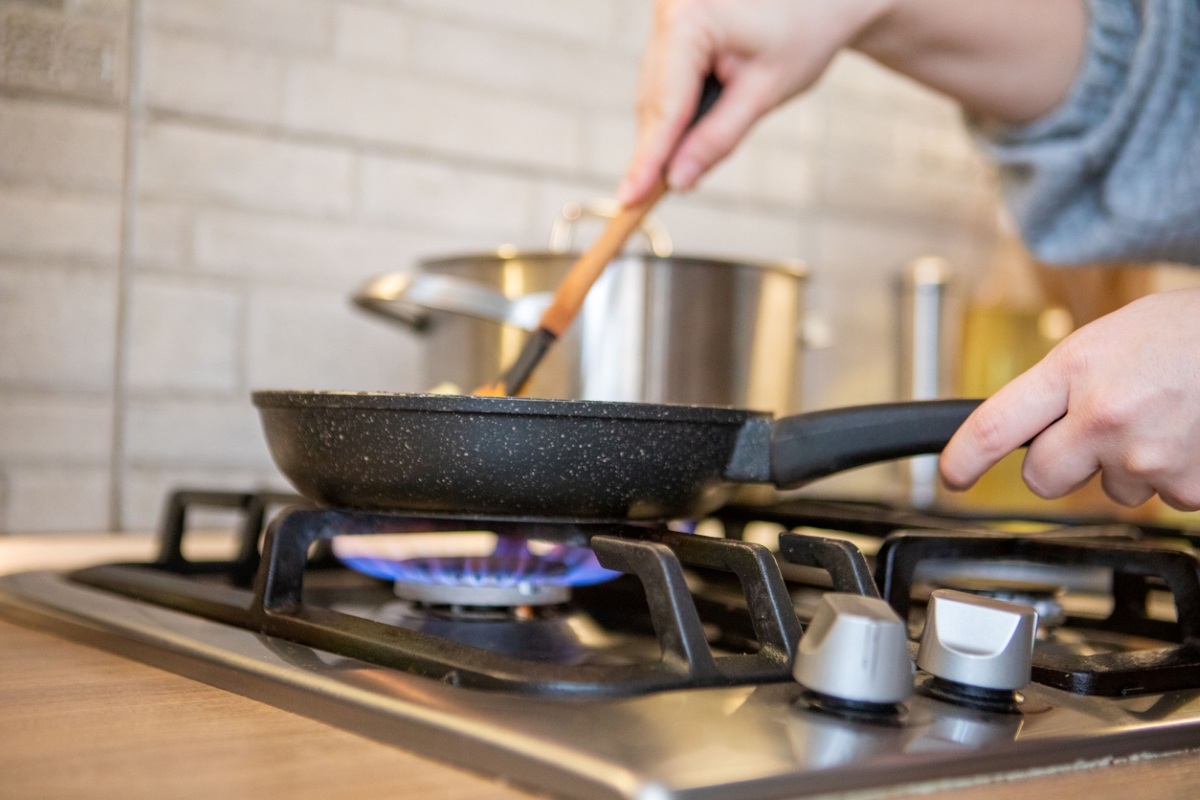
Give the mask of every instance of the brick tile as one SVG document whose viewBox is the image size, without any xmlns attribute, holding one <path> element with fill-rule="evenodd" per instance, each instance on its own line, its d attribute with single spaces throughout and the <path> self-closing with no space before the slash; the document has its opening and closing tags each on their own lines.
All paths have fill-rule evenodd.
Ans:
<svg viewBox="0 0 1200 800">
<path fill-rule="evenodd" d="M 116 284 L 113 274 L 84 270 L 49 268 L 0 268 L 0 383 L 16 388 L 44 388 L 106 392 L 111 388 L 116 322 Z"/>
<path fill-rule="evenodd" d="M 698 186 L 698 196 L 721 195 L 730 195 L 747 196 L 755 194 L 755 186 L 759 171 L 758 152 L 751 142 L 747 141 L 714 167 L 709 173 L 702 178 Z"/>
<path fill-rule="evenodd" d="M 621 0 L 616 13 L 614 40 L 617 47 L 639 58 L 644 52 L 653 28 L 654 4 L 640 0 Z"/>
<path fill-rule="evenodd" d="M 590 171 L 602 174 L 617 180 L 623 175 L 634 148 L 636 135 L 636 118 L 632 112 L 598 115 L 589 118 L 584 128 L 585 153 L 584 158 L 585 165 Z"/>
<path fill-rule="evenodd" d="M 138 203 L 136 209 L 136 223 L 134 227 L 133 257 L 138 265 L 180 269 L 188 264 L 191 242 L 191 212 L 187 207 L 178 204 L 144 201 Z"/>
<path fill-rule="evenodd" d="M 890 220 L 869 221 L 852 214 L 829 214 L 819 224 L 819 246 L 817 259 L 822 268 L 822 273 L 830 279 L 844 280 L 849 285 L 860 285 L 871 276 L 882 276 L 881 282 L 889 282 L 892 275 L 897 274 L 904 264 L 915 257 L 938 254 L 932 251 L 937 243 L 927 227 Z"/>
<path fill-rule="evenodd" d="M 12 534 L 104 530 L 108 524 L 108 475 L 106 469 L 75 467 L 6 467 L 4 471 L 7 485 L 7 495 L 4 506 L 3 531 Z"/>
<path fill-rule="evenodd" d="M 337 5 L 334 27 L 333 52 L 337 58 L 348 61 L 359 61 L 396 67 L 407 63 L 411 52 L 412 24 L 409 16 L 391 9 L 351 2 L 341 2 Z"/>
<path fill-rule="evenodd" d="M 74 396 L 66 394 L 23 394 L 7 392 L 0 399 L 0 464 L 42 464 L 107 465 L 111 444 L 111 402 L 101 397 Z"/>
<path fill-rule="evenodd" d="M 740 258 L 757 258 L 766 259 L 807 257 L 809 248 L 802 221 L 788 215 L 767 213 L 760 211 L 739 211 L 686 198 L 668 198 L 656 210 L 672 235 L 676 253 L 682 254 Z"/>
<path fill-rule="evenodd" d="M 803 147 L 823 142 L 828 128 L 828 103 L 821 89 L 817 88 L 789 101 L 772 111 L 756 124 L 754 134 L 764 140 L 790 147 Z"/>
<path fill-rule="evenodd" d="M 325 0 L 147 0 L 145 16 L 150 25 L 158 29 L 202 34 L 222 40 L 242 42 L 290 52 L 320 52 L 327 46 L 333 6 Z"/>
<path fill-rule="evenodd" d="M 0 83 L 12 88 L 33 90 L 112 104 L 124 97 L 125 62 L 127 57 L 126 25 L 121 19 L 110 20 L 60 12 L 47 8 L 36 8 L 24 3 L 0 6 Z"/>
<path fill-rule="evenodd" d="M 236 47 L 173 34 L 149 33 L 145 46 L 145 98 L 149 107 L 265 123 L 278 122 L 281 114 L 282 92 L 282 64 L 278 58 L 243 47 Z"/>
<path fill-rule="evenodd" d="M 126 21 L 130 6 L 130 0 L 70 0 L 62 4 L 72 13 L 80 16 L 119 21 Z"/>
<path fill-rule="evenodd" d="M 141 144 L 140 191 L 143 197 L 208 201 L 268 210 L 293 211 L 321 214 L 347 213 L 351 205 L 352 156 L 346 152 L 328 148 L 284 142 L 263 137 L 223 132 L 177 124 L 156 124 L 148 129 Z"/>
<path fill-rule="evenodd" d="M 285 98 L 285 122 L 292 127 L 385 142 L 425 147 L 444 153 L 555 167 L 574 167 L 578 159 L 578 125 L 573 114 L 543 104 L 499 96 L 493 92 L 467 91 L 349 67 L 310 63 L 296 65 L 288 76 Z"/>
<path fill-rule="evenodd" d="M 477 86 L 523 91 L 540 97 L 555 98 L 590 107 L 603 106 L 624 109 L 632 107 L 635 97 L 637 60 L 627 55 L 618 55 L 570 44 L 537 40 L 525 35 L 506 35 L 495 30 L 428 21 L 417 27 L 414 61 L 416 68 L 432 75 L 460 79 Z"/>
<path fill-rule="evenodd" d="M 120 227 L 119 202 L 117 198 L 17 189 L 0 189 L 0 254 L 12 256 L 74 258 L 111 263 L 115 261 L 119 249 Z"/>
<path fill-rule="evenodd" d="M 543 33 L 576 41 L 603 42 L 607 40 L 614 23 L 615 10 L 611 0 L 507 0 L 501 3 L 490 0 L 410 0 L 409 5 L 436 14 L 511 30 L 521 33 Z"/>
<path fill-rule="evenodd" d="M 127 457 L 130 467 L 184 466 L 190 468 L 220 467 L 261 469 L 269 467 L 270 461 L 256 411 L 246 397 L 230 401 L 133 399 L 129 403 L 125 419 Z"/>
<path fill-rule="evenodd" d="M 239 297 L 233 291 L 149 276 L 136 276 L 132 287 L 130 324 L 129 383 L 134 390 L 145 392 L 193 391 L 202 392 L 230 392 L 236 388 L 240 305 Z"/>
<path fill-rule="evenodd" d="M 970 183 L 984 174 L 982 157 L 963 124 L 940 125 L 914 120 L 902 119 L 897 121 L 893 131 L 898 167 L 902 169 L 915 169 Z"/>
<path fill-rule="evenodd" d="M 851 161 L 872 160 L 881 172 L 885 172 L 894 166 L 897 154 L 895 129 L 898 121 L 894 115 L 880 114 L 878 109 L 851 104 L 840 104 L 830 109 L 826 114 L 828 145 L 831 155 L 843 157 Z"/>
<path fill-rule="evenodd" d="M 878 162 L 872 163 L 866 159 L 854 161 L 846 153 L 826 159 L 821 180 L 821 192 L 829 207 L 843 213 L 859 212 L 965 223 L 975 220 L 979 203 L 986 195 L 981 194 L 982 188 L 957 179 L 927 174 L 914 166 L 908 169 L 883 169 Z"/>
<path fill-rule="evenodd" d="M 204 490 L 244 492 L 263 489 L 292 491 L 285 479 L 272 468 L 248 469 L 244 468 L 156 467 L 131 469 L 126 473 L 122 495 L 122 521 L 125 529 L 131 531 L 156 531 L 160 523 L 165 503 L 170 492 L 182 488 Z M 188 515 L 189 528 L 195 530 L 213 530 L 232 529 L 238 518 L 232 514 L 198 509 Z"/>
<path fill-rule="evenodd" d="M 814 162 L 818 156 L 791 149 L 767 145 L 758 150 L 759 173 L 756 177 L 761 195 L 771 199 L 805 208 L 813 206 L 818 196 L 820 177 L 820 170 Z"/>
<path fill-rule="evenodd" d="M 498 243 L 491 236 L 475 237 L 404 231 L 346 223 L 304 221 L 295 219 L 219 212 L 201 214 L 196 223 L 195 257 L 197 269 L 203 272 L 293 285 L 326 287 L 346 296 L 366 278 L 379 273 L 410 270 L 418 258 L 482 248 L 490 249 Z"/>
<path fill-rule="evenodd" d="M 367 157 L 363 161 L 360 181 L 362 213 L 369 219 L 396 222 L 411 228 L 496 236 L 498 241 L 510 241 L 521 234 L 527 225 L 530 209 L 531 185 L 524 180 L 422 160 Z"/>
<path fill-rule="evenodd" d="M 418 391 L 425 389 L 418 336 L 388 322 L 369 317 L 353 308 L 340 296 L 318 291 L 279 290 L 258 292 L 252 301 L 249 340 L 249 380 L 252 388 Z"/>
<path fill-rule="evenodd" d="M 122 118 L 117 111 L 52 102 L 2 98 L 0 102 L 0 159 L 0 181 L 115 192 L 120 190 L 124 147 Z"/>
</svg>

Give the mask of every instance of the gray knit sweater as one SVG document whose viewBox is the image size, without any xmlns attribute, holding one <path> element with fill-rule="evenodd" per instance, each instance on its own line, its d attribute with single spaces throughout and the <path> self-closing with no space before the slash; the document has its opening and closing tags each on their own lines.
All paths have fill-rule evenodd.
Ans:
<svg viewBox="0 0 1200 800">
<path fill-rule="evenodd" d="M 1027 242 L 1041 260 L 1063 264 L 1110 260 L 1171 261 L 1200 264 L 1200 0 L 1090 0 L 1090 34 L 1084 65 L 1066 101 L 1046 117 L 1021 128 L 979 128 L 987 153 L 1001 165 L 1005 192 Z"/>
</svg>

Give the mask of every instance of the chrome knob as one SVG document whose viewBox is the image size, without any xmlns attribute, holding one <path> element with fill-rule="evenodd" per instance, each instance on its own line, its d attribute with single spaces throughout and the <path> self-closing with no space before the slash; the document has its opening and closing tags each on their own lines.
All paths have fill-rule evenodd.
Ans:
<svg viewBox="0 0 1200 800">
<path fill-rule="evenodd" d="M 883 600 L 845 593 L 826 593 L 822 597 L 817 611 L 800 642 L 794 670 L 796 680 L 811 691 L 839 699 L 862 703 L 895 704 L 907 699 L 913 694 L 914 669 L 908 648 L 906 626 L 892 608 Z"/>
<path fill-rule="evenodd" d="M 1037 613 L 1030 607 L 949 590 L 936 590 L 931 595 L 917 659 L 917 666 L 938 678 L 971 687 L 991 690 L 1010 691 L 1022 688 L 1030 682 L 1032 654 L 1037 626 Z"/>
</svg>

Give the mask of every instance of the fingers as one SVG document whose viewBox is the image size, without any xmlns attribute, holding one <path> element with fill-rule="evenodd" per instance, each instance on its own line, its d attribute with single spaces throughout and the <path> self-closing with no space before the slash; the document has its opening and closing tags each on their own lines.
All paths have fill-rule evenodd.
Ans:
<svg viewBox="0 0 1200 800">
<path fill-rule="evenodd" d="M 677 191 L 691 189 L 701 177 L 735 148 L 754 124 L 770 107 L 766 100 L 769 95 L 768 82 L 752 72 L 742 72 L 732 84 L 726 86 L 720 98 L 709 113 L 685 134 L 668 167 L 667 182 L 671 189 Z"/>
<path fill-rule="evenodd" d="M 1047 499 L 1058 499 L 1080 488 L 1090 480 L 1100 468 L 1100 464 L 1094 441 L 1090 440 L 1085 429 L 1078 421 L 1078 415 L 1069 414 L 1061 420 L 1052 424 L 1035 438 L 1028 450 L 1022 466 L 1022 477 L 1027 486 L 1038 496 Z"/>
<path fill-rule="evenodd" d="M 695 106 L 704 75 L 700 75 L 694 87 L 683 96 L 691 100 L 690 106 L 672 103 L 672 109 L 664 108 L 660 99 L 649 101 L 650 105 L 639 111 L 639 129 L 634 153 L 616 195 L 618 201 L 626 206 L 634 205 L 645 196 L 665 172 L 667 161 L 675 149 L 675 145 L 685 129 L 690 116 L 684 109 Z"/>
<path fill-rule="evenodd" d="M 635 150 L 616 197 L 623 205 L 631 205 L 641 200 L 664 172 L 668 161 L 698 104 L 701 88 L 714 60 L 714 44 L 702 25 L 689 15 L 660 14 L 654 34 L 645 57 L 639 82 L 638 131 Z"/>
<path fill-rule="evenodd" d="M 1068 380 L 1055 359 L 1048 357 L 1008 384 L 978 408 L 967 420 L 947 445 L 940 458 L 940 470 L 944 481 L 952 490 L 967 490 L 989 469 L 1005 456 L 1044 430 L 1068 411 Z"/>
<path fill-rule="evenodd" d="M 1169 487 L 1159 487 L 1158 492 L 1163 501 L 1172 508 L 1179 511 L 1191 512 L 1200 510 L 1200 475 L 1190 475 L 1187 479 Z"/>
<path fill-rule="evenodd" d="M 1104 467 L 1101 472 L 1101 485 L 1106 494 L 1117 503 L 1129 507 L 1139 506 L 1151 499 L 1156 493 L 1155 489 L 1146 482 L 1135 477 L 1124 471 L 1110 467 Z"/>
</svg>

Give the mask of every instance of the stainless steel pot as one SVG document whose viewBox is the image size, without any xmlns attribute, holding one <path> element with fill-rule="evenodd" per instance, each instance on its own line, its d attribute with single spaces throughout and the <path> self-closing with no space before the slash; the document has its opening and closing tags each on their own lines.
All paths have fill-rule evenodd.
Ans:
<svg viewBox="0 0 1200 800">
<path fill-rule="evenodd" d="M 801 346 L 806 268 L 800 261 L 757 262 L 721 260 L 671 255 L 671 239 L 659 222 L 650 216 L 643 227 L 651 252 L 616 258 L 592 289 L 578 319 L 537 370 L 526 392 L 533 397 L 736 406 L 785 414 L 798 411 Z M 421 331 L 427 339 L 426 381 L 430 384 L 451 383 L 467 391 L 494 380 L 518 354 L 527 332 L 533 330 L 554 289 L 578 257 L 569 250 L 573 222 L 587 216 L 611 217 L 613 206 L 597 202 L 585 208 L 570 203 L 553 229 L 550 252 L 521 252 L 503 248 L 496 253 L 433 259 L 421 262 L 419 274 L 390 273 L 371 280 L 353 299 L 359 306 Z"/>
</svg>

